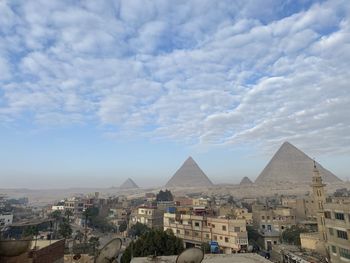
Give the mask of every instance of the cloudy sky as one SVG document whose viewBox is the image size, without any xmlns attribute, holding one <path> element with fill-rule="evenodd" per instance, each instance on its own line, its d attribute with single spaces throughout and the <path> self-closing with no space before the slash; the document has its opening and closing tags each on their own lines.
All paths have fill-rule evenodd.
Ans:
<svg viewBox="0 0 350 263">
<path fill-rule="evenodd" d="M 31 1 L 1 0 L 0 8 L 0 187 L 39 187 L 117 186 L 129 176 L 142 186 L 163 185 L 190 154 L 215 183 L 238 182 L 242 176 L 256 177 L 283 141 L 290 141 L 343 179 L 350 177 L 350 1 L 268 0 L 245 1 L 217 0 L 187 0 L 53 1 Z"/>
</svg>

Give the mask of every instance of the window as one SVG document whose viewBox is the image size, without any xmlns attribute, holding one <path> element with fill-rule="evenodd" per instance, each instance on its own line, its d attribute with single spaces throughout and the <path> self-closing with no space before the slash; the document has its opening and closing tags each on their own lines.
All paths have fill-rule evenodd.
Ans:
<svg viewBox="0 0 350 263">
<path fill-rule="evenodd" d="M 206 234 L 206 238 L 209 239 L 209 234 Z"/>
<path fill-rule="evenodd" d="M 331 212 L 330 211 L 326 211 L 324 212 L 325 218 L 330 219 L 331 219 Z"/>
<path fill-rule="evenodd" d="M 217 235 L 214 235 L 213 238 L 216 242 L 217 240 Z"/>
<path fill-rule="evenodd" d="M 223 231 L 226 231 L 226 226 L 223 225 L 222 228 Z"/>
<path fill-rule="evenodd" d="M 345 231 L 337 230 L 337 237 L 342 239 L 346 239 L 347 241 L 348 237 L 347 232 Z"/>
<path fill-rule="evenodd" d="M 240 232 L 240 227 L 234 227 L 234 232 Z"/>
<path fill-rule="evenodd" d="M 228 243 L 229 242 L 229 238 L 227 237 L 225 237 L 225 242 Z"/>
<path fill-rule="evenodd" d="M 336 255 L 336 247 L 332 245 L 331 247 L 332 253 L 335 253 Z"/>
<path fill-rule="evenodd" d="M 180 234 L 180 230 L 178 228 L 176 231 L 177 234 Z"/>
<path fill-rule="evenodd" d="M 194 232 L 194 236 L 198 237 L 199 235 L 199 233 L 198 232 Z"/>
<path fill-rule="evenodd" d="M 263 221 L 265 218 L 265 216 L 262 216 Z"/>
<path fill-rule="evenodd" d="M 222 238 L 224 237 L 220 236 L 220 240 L 224 239 Z"/>
<path fill-rule="evenodd" d="M 215 224 L 211 224 L 212 228 L 215 228 Z"/>
<path fill-rule="evenodd" d="M 265 225 L 262 225 L 262 229 L 265 229 Z M 236 231 L 235 230 L 235 232 L 236 232 Z"/>
<path fill-rule="evenodd" d="M 333 236 L 334 235 L 334 231 L 333 228 L 329 228 L 329 234 Z"/>
<path fill-rule="evenodd" d="M 350 259 L 350 250 L 348 249 L 343 248 L 339 248 L 339 253 L 341 257 L 348 259 Z"/>
<path fill-rule="evenodd" d="M 199 222 L 195 222 L 195 227 L 199 227 Z"/>
<path fill-rule="evenodd" d="M 345 220 L 344 215 L 343 213 L 337 213 L 336 211 L 335 215 L 335 219 L 340 220 Z"/>
</svg>

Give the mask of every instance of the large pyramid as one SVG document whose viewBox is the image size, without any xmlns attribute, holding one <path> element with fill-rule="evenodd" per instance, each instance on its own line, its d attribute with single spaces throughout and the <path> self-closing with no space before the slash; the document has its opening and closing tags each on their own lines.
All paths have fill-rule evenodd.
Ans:
<svg viewBox="0 0 350 263">
<path fill-rule="evenodd" d="M 313 160 L 308 156 L 300 150 L 288 142 L 284 142 L 267 165 L 260 174 L 254 182 L 259 184 L 263 183 L 305 183 L 310 184 L 313 171 Z M 317 163 L 318 170 L 326 183 L 330 183 L 341 182 L 341 180 L 332 173 L 324 168 L 319 164 Z"/>
<path fill-rule="evenodd" d="M 129 178 L 118 188 L 125 189 L 132 189 L 139 188 L 137 184 L 130 178 Z"/>
<path fill-rule="evenodd" d="M 243 177 L 240 183 L 240 185 L 250 185 L 254 183 L 246 176 L 244 177 Z"/>
<path fill-rule="evenodd" d="M 214 185 L 212 183 L 206 175 L 192 158 L 193 157 L 189 157 L 177 171 L 167 183 L 165 186 L 168 187 L 206 187 Z"/>
</svg>

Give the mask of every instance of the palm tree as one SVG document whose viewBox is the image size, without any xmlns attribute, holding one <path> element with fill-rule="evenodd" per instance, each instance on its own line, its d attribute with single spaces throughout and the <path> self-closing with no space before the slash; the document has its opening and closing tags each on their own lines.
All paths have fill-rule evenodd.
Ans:
<svg viewBox="0 0 350 263">
<path fill-rule="evenodd" d="M 66 211 L 65 209 L 65 215 L 67 219 L 68 222 L 70 222 L 70 216 L 73 216 L 73 212 L 72 211 L 67 209 Z"/>
<path fill-rule="evenodd" d="M 77 230 L 75 234 L 75 240 L 79 240 L 79 241 L 81 244 L 84 237 L 84 234 L 79 230 Z"/>
<path fill-rule="evenodd" d="M 50 216 L 50 217 L 54 219 L 55 223 L 54 232 L 54 238 L 58 238 L 57 237 L 58 224 L 61 218 L 62 214 L 63 213 L 59 210 L 56 210 L 52 212 Z"/>
</svg>

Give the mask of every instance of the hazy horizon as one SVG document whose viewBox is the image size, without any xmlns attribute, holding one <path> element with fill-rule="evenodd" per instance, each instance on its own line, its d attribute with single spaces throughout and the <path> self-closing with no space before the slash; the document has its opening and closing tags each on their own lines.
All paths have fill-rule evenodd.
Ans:
<svg viewBox="0 0 350 263">
<path fill-rule="evenodd" d="M 0 1 L 0 188 L 33 188 L 117 187 L 130 176 L 140 187 L 163 186 L 188 156 L 192 156 L 213 183 L 238 183 L 246 175 L 252 180 L 256 178 L 283 142 L 289 141 L 344 181 L 349 179 L 350 139 L 350 104 L 349 81 L 350 55 L 350 1 L 262 1 L 242 1 L 171 1 L 108 0 L 99 2 L 79 1 Z"/>
</svg>

